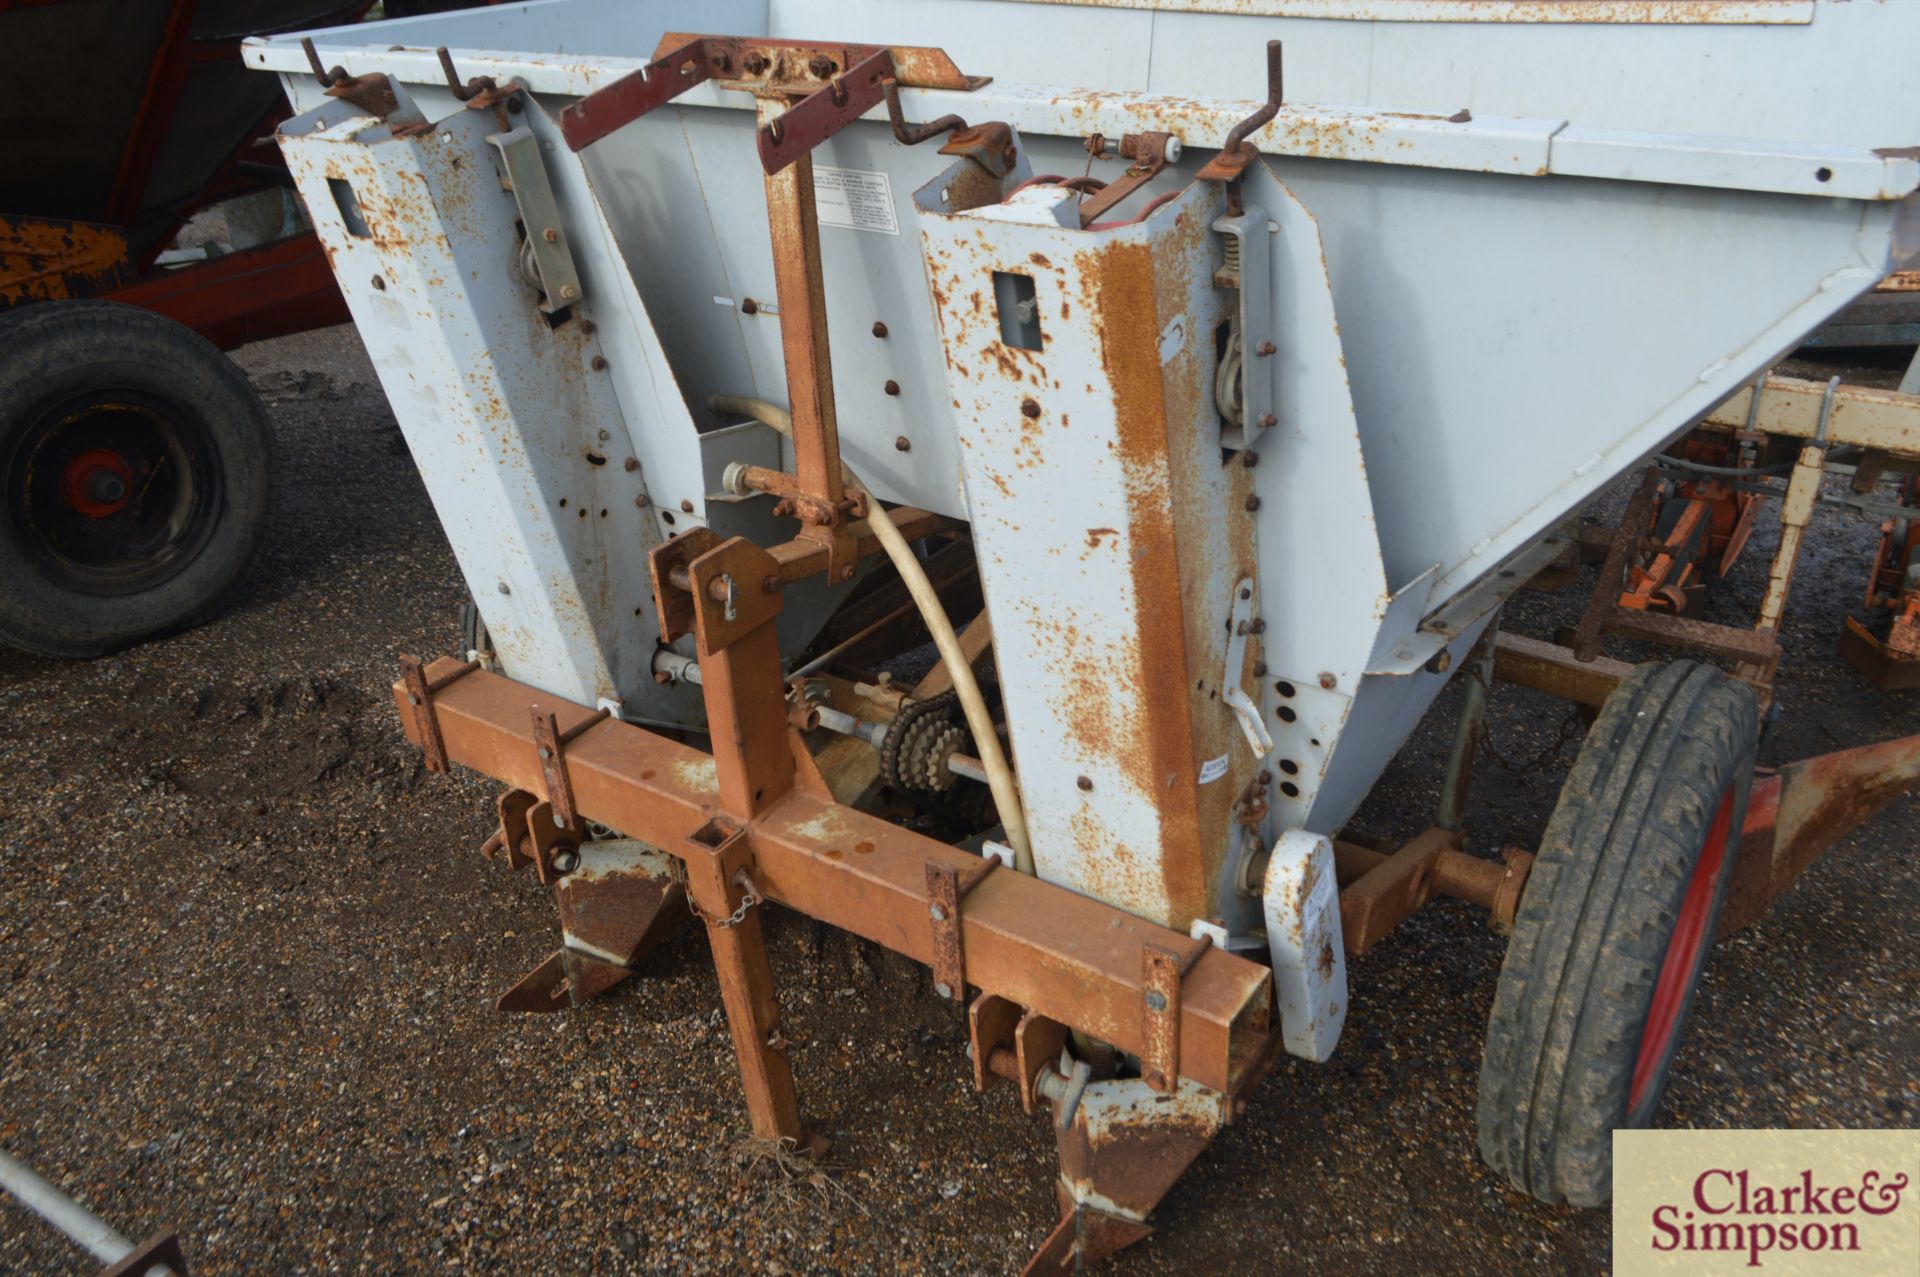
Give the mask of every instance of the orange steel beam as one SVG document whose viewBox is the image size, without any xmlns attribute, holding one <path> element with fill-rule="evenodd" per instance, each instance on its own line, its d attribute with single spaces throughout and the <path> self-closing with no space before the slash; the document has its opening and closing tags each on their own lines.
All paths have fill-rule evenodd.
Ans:
<svg viewBox="0 0 1920 1277">
<path fill-rule="evenodd" d="M 1148 1045 L 1141 954 L 1148 944 L 1185 952 L 1190 938 L 1052 884 L 1004 870 L 989 875 L 966 895 L 960 921 L 969 983 L 1136 1055 Z M 950 866 L 963 875 L 980 867 L 979 858 L 797 787 L 763 807 L 743 828 L 753 883 L 762 897 L 864 937 L 925 965 L 935 956 L 927 884 L 928 864 Z M 563 759 L 579 815 L 642 839 L 683 860 L 709 856 L 712 846 L 691 837 L 726 816 L 714 757 L 636 726 L 608 718 L 569 741 Z M 1257 1065 L 1272 1030 L 1271 974 L 1265 967 L 1220 949 L 1208 949 L 1186 970 L 1180 991 L 1179 1074 L 1216 1091 L 1233 1091 Z M 555 708 L 561 737 L 595 713 L 498 675 L 476 670 L 435 693 L 430 701 L 449 760 L 536 794 L 546 787 L 528 708 L 534 701 Z M 409 738 L 419 744 L 419 731 L 401 683 L 394 693 Z M 444 658 L 427 669 L 428 683 L 460 667 Z"/>
</svg>

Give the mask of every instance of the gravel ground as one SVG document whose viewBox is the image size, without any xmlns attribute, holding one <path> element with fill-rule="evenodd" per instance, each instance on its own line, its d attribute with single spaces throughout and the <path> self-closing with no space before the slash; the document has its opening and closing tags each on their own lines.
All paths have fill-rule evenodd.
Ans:
<svg viewBox="0 0 1920 1277">
<path fill-rule="evenodd" d="M 280 443 L 278 508 L 259 564 L 230 613 L 197 631 L 84 665 L 0 653 L 0 1143 L 132 1235 L 179 1227 L 196 1274 L 801 1272 L 998 1273 L 1015 1270 L 1054 1221 L 1052 1139 L 1006 1092 L 971 1093 L 961 1015 L 932 996 L 922 968 L 777 910 L 769 932 L 805 1111 L 836 1140 L 828 1177 L 790 1181 L 743 1170 L 736 1144 L 745 1122 L 704 942 L 690 929 L 654 954 L 647 974 L 573 1015 L 501 1017 L 490 1000 L 552 948 L 557 927 L 536 885 L 474 855 L 489 826 L 491 785 L 469 775 L 429 779 L 400 737 L 386 690 L 397 652 L 449 653 L 463 586 L 353 333 L 334 329 L 241 352 L 271 408 Z M 1609 1260 L 1607 1213 L 1542 1207 L 1501 1187 L 1474 1152 L 1473 1085 L 1503 946 L 1469 907 L 1441 901 L 1350 967 L 1354 1002 L 1341 1051 L 1324 1067 L 1287 1061 L 1162 1206 L 1162 1232 L 1112 1265 L 1114 1274 L 1217 1272 L 1603 1272 Z M 1719 949 L 1674 1071 L 1665 1120 L 1687 1126 L 1913 1126 L 1920 1104 L 1914 844 L 1920 804 L 1904 798 L 1818 864 L 1766 921 Z M 1800 571 L 1769 763 L 1916 730 L 1912 696 L 1876 693 L 1832 655 L 1841 612 L 1858 602 L 1875 530 L 1827 517 Z M 1471 832 L 1477 849 L 1533 840 L 1576 747 L 1558 702 L 1503 687 L 1490 719 L 1499 760 L 1482 764 Z M 1362 817 L 1371 832 L 1404 836 L 1427 822 L 1451 729 L 1445 704 L 1393 765 Z M 0 1206 L 0 1274 L 88 1272 L 75 1251 L 10 1204 Z M 1751 617 L 1774 537 L 1765 529 L 1710 615 Z M 1508 626 L 1542 636 L 1578 610 L 1578 590 L 1518 601 Z"/>
</svg>

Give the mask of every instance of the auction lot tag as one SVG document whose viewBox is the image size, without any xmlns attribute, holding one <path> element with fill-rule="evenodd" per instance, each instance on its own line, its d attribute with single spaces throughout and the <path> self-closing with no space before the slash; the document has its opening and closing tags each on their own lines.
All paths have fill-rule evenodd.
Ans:
<svg viewBox="0 0 1920 1277">
<path fill-rule="evenodd" d="M 1613 1271 L 1620 1277 L 1685 1274 L 1701 1277 L 1761 1273 L 1776 1277 L 1920 1277 L 1920 1131 L 1780 1130 L 1620 1130 L 1613 1135 Z"/>
</svg>

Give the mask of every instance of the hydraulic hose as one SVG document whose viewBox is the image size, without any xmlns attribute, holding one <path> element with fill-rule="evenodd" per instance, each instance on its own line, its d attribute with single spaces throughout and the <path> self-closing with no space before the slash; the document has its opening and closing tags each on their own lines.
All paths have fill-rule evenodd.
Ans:
<svg viewBox="0 0 1920 1277">
<path fill-rule="evenodd" d="M 993 800 L 1019 871 L 1032 876 L 1035 871 L 1017 785 L 980 688 L 954 628 L 920 562 L 881 503 L 843 461 L 843 483 L 867 496 L 867 523 L 899 573 L 932 636 L 972 732 Z M 764 400 L 738 395 L 713 395 L 708 404 L 714 412 L 750 417 L 792 439 L 791 416 L 786 409 Z"/>
</svg>

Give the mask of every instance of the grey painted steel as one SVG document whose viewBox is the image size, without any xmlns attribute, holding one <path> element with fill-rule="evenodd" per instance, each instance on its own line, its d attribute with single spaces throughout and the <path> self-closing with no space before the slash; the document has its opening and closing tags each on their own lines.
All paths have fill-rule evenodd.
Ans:
<svg viewBox="0 0 1920 1277">
<path fill-rule="evenodd" d="M 434 131 L 400 139 L 321 94 L 292 35 L 250 42 L 248 63 L 280 74 L 300 116 L 282 130 L 290 165 L 508 673 L 559 694 L 651 720 L 698 722 L 700 689 L 684 678 L 658 683 L 646 550 L 693 525 L 770 542 L 792 534 L 761 499 L 725 494 L 726 465 L 791 461 L 778 436 L 707 412 L 716 392 L 785 401 L 785 375 L 751 96 L 708 83 L 576 155 L 557 138 L 557 110 L 643 65 L 668 30 L 934 45 L 992 83 L 971 93 L 903 90 L 907 117 L 1007 121 L 1019 137 L 1022 174 L 1083 172 L 1085 134 L 1167 130 L 1182 155 L 1135 200 L 1181 191 L 1264 94 L 1260 42 L 1285 40 L 1287 105 L 1250 140 L 1264 153 L 1245 194 L 1269 223 L 1265 246 L 1242 254 L 1268 287 L 1240 322 L 1273 325 L 1277 354 L 1259 371 L 1277 423 L 1221 442 L 1248 446 L 1265 678 L 1242 684 L 1285 763 L 1265 832 L 1339 829 L 1474 645 L 1548 532 L 1889 272 L 1920 255 L 1920 62 L 1876 59 L 1879 50 L 1920 46 L 1920 3 L 1754 0 L 1732 6 L 1582 5 L 1594 23 L 1477 20 L 1516 10 L 1444 0 L 1138 0 L 1043 4 L 1006 0 L 645 0 L 549 0 L 315 33 L 324 61 L 394 76 Z M 1123 759 L 1078 747 L 1046 689 L 1038 617 L 1076 609 L 1122 658 L 1130 636 L 1106 621 L 1129 587 L 1112 564 L 1069 557 L 1077 511 L 1036 486 L 1011 500 L 992 487 L 1005 397 L 948 360 L 961 306 L 997 295 L 985 275 L 932 291 L 930 245 L 985 261 L 1022 240 L 1066 246 L 1079 234 L 1165 246 L 1181 213 L 1222 219 L 1207 187 L 1186 192 L 1135 230 L 1051 232 L 1030 218 L 942 208 L 947 158 L 896 143 L 878 110 L 821 145 L 815 159 L 881 192 L 865 224 L 826 224 L 820 243 L 842 448 L 877 496 L 974 521 L 980 543 L 999 659 L 1029 691 L 1009 712 L 1045 875 L 1178 923 L 1149 873 L 1121 888 L 1068 839 L 1087 775 L 1111 818 L 1145 830 L 1159 819 L 1146 794 L 1121 802 Z M 514 127 L 542 168 L 582 292 L 571 322 L 550 323 L 517 270 L 519 209 L 499 183 L 494 119 L 452 99 L 432 50 L 445 43 L 462 74 L 521 79 L 532 95 Z M 1084 308 L 1039 314 L 1054 349 L 1084 354 L 1085 377 L 1049 369 L 1047 412 L 1097 423 L 1114 390 Z M 788 591 L 781 645 L 798 652 L 844 592 L 815 581 Z M 1220 785 L 1237 785 L 1262 761 L 1239 729 L 1195 716 L 1195 739 L 1228 753 Z M 333 207 L 329 181 L 348 181 L 385 235 L 353 236 Z M 1217 911 L 1237 932 L 1259 920 L 1234 891 L 1231 853 L 1214 887 Z M 1209 269 L 1196 258 L 1192 314 L 1217 315 Z M 1194 614 L 1229 604 L 1226 562 Z M 1027 555 L 994 525 L 1047 529 Z M 1165 333 L 1162 359 L 1172 359 L 1206 335 Z M 1125 710 L 1121 689 L 1094 687 L 1103 706 Z M 1099 474 L 1091 453 L 1060 482 Z"/>
<path fill-rule="evenodd" d="M 135 1250 L 135 1244 L 70 1198 L 28 1166 L 0 1150 L 0 1185 L 22 1205 L 105 1264 L 118 1263 Z M 144 1277 L 173 1277 L 173 1268 L 160 1263 L 147 1269 Z"/>
</svg>

